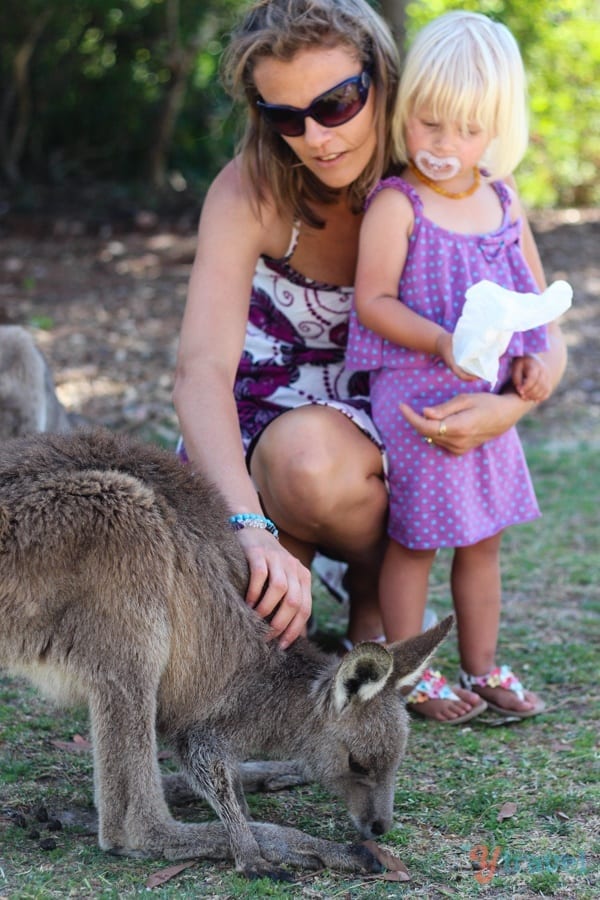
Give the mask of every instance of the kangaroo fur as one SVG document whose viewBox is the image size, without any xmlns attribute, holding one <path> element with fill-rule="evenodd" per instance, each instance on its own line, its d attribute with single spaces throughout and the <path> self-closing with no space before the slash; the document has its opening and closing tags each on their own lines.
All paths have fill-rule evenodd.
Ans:
<svg viewBox="0 0 600 900">
<path fill-rule="evenodd" d="M 452 616 L 417 638 L 386 648 L 370 641 L 357 646 L 341 660 L 300 638 L 287 651 L 265 638 L 269 627 L 243 602 L 249 573 L 241 545 L 228 524 L 229 511 L 217 489 L 166 451 L 101 429 L 83 429 L 68 435 L 39 434 L 0 443 L 0 668 L 26 677 L 60 704 L 86 704 L 89 708 L 100 846 L 111 853 L 169 858 L 233 859 L 238 870 L 248 876 L 290 877 L 282 866 L 364 873 L 380 871 L 380 864 L 363 844 L 348 845 L 316 838 L 292 828 L 250 821 L 244 795 L 244 777 L 257 779 L 248 760 L 270 758 L 295 760 L 291 772 L 319 783 L 343 800 L 362 838 L 378 837 L 392 826 L 395 779 L 406 745 L 409 721 L 399 687 L 414 682 L 452 626 Z M 157 760 L 157 734 L 176 751 L 182 775 L 166 778 L 169 789 L 191 793 L 210 802 L 220 821 L 198 824 L 178 823 L 169 811 Z"/>
</svg>

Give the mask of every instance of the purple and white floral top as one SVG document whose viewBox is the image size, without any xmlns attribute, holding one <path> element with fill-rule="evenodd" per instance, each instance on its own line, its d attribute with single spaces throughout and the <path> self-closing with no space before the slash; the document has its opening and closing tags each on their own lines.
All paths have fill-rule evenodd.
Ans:
<svg viewBox="0 0 600 900">
<path fill-rule="evenodd" d="M 344 366 L 353 288 L 326 284 L 309 279 L 294 270 L 289 262 L 299 238 L 296 226 L 286 256 L 277 260 L 264 256 L 259 259 L 253 280 L 245 344 L 236 377 L 234 389 L 243 441 L 248 455 L 265 427 L 282 412 L 308 404 L 333 406 L 347 416 L 381 448 L 381 442 L 370 416 L 366 375 L 348 372 Z"/>
</svg>

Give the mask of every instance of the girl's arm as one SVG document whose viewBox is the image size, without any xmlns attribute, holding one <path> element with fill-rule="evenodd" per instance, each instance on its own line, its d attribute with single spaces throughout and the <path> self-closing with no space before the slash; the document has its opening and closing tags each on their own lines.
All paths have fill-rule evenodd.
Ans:
<svg viewBox="0 0 600 900">
<path fill-rule="evenodd" d="M 513 426 L 536 405 L 532 400 L 522 399 L 509 383 L 504 393 L 459 394 L 450 400 L 437 406 L 425 408 L 420 415 L 404 405 L 402 413 L 417 431 L 454 454 L 460 455 L 504 433 Z M 555 390 L 561 379 L 566 366 L 567 356 L 565 341 L 558 322 L 548 324 L 549 349 L 539 355 L 544 361 L 548 373 L 551 393 Z M 523 252 L 540 290 L 546 289 L 546 281 L 538 250 L 527 219 L 523 215 Z M 516 207 L 516 214 L 520 214 L 520 203 L 515 195 Z M 442 421 L 446 427 L 444 435 L 440 435 L 439 431 Z"/>
<path fill-rule="evenodd" d="M 456 365 L 452 350 L 452 334 L 437 323 L 418 314 L 398 299 L 398 286 L 408 252 L 408 244 L 414 221 L 412 206 L 406 196 L 394 189 L 383 189 L 374 198 L 365 214 L 360 233 L 358 261 L 355 283 L 355 305 L 358 318 L 365 327 L 399 346 L 441 357 L 447 366 L 460 378 L 470 381 L 473 377 Z"/>
<path fill-rule="evenodd" d="M 197 251 L 192 270 L 180 336 L 173 398 L 191 467 L 200 470 L 220 488 L 232 513 L 262 513 L 259 497 L 247 470 L 233 391 L 234 380 L 244 343 L 252 279 L 258 257 L 262 252 L 278 252 L 269 245 L 278 225 L 273 210 L 265 209 L 262 221 L 256 215 L 243 188 L 236 165 L 231 163 L 217 178 L 207 194 L 199 225 Z M 246 600 L 264 618 L 278 606 L 278 634 L 283 644 L 289 644 L 301 633 L 310 613 L 310 573 L 266 531 L 248 528 L 237 532 L 249 562 L 250 578 Z"/>
</svg>

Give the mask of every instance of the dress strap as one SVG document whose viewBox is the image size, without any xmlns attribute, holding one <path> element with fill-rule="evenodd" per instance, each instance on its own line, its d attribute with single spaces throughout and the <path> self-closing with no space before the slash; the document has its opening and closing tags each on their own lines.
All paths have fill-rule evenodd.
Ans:
<svg viewBox="0 0 600 900">
<path fill-rule="evenodd" d="M 399 176 L 390 176 L 379 181 L 369 194 L 365 202 L 365 209 L 367 209 L 375 196 L 382 190 L 388 188 L 394 189 L 406 195 L 412 205 L 416 215 L 421 215 L 423 208 L 423 204 L 421 199 L 413 187 L 407 182 Z"/>
<path fill-rule="evenodd" d="M 503 211 L 506 218 L 508 216 L 513 197 L 509 187 L 502 181 L 494 181 L 490 184 L 497 194 Z"/>
<path fill-rule="evenodd" d="M 294 252 L 296 248 L 299 239 L 300 229 L 300 220 L 296 219 L 293 224 L 292 232 L 289 245 L 287 250 L 282 259 L 282 260 L 286 262 L 290 259 Z"/>
</svg>

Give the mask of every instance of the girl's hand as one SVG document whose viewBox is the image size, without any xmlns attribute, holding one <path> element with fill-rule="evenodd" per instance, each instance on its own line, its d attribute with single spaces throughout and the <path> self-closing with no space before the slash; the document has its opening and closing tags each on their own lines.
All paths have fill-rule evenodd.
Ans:
<svg viewBox="0 0 600 900">
<path fill-rule="evenodd" d="M 478 377 L 468 372 L 456 364 L 453 351 L 452 334 L 443 330 L 437 338 L 435 346 L 435 354 L 440 357 L 449 369 L 460 379 L 466 381 L 473 381 Z"/>
<path fill-rule="evenodd" d="M 270 629 L 269 639 L 278 638 L 282 648 L 286 648 L 305 632 L 307 622 L 312 609 L 311 584 L 311 573 L 301 562 L 284 548 L 273 535 L 262 529 L 248 528 L 236 532 L 249 562 L 250 576 L 245 602 L 264 619 L 269 618 Z"/>
<path fill-rule="evenodd" d="M 405 404 L 400 404 L 400 410 L 410 424 L 426 439 L 456 455 L 461 455 L 504 433 L 511 427 L 532 407 L 515 393 L 498 394 L 485 393 L 459 394 L 449 400 L 436 406 L 424 408 L 421 416 Z"/>
<path fill-rule="evenodd" d="M 550 374 L 544 361 L 535 354 L 515 358 L 512 365 L 511 376 L 515 389 L 521 398 L 538 403 L 547 399 L 552 389 Z"/>
</svg>

